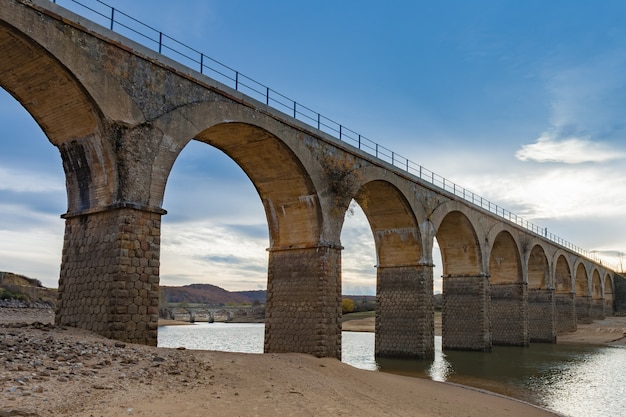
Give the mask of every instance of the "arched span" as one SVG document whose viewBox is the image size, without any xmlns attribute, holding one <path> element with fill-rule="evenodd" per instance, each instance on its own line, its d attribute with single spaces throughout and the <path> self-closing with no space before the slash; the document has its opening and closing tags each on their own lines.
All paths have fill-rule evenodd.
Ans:
<svg viewBox="0 0 626 417">
<path fill-rule="evenodd" d="M 560 254 L 556 259 L 555 268 L 555 292 L 558 294 L 568 294 L 572 292 L 571 281 L 572 276 L 570 267 L 568 262 L 564 255 Z"/>
<path fill-rule="evenodd" d="M 611 275 L 607 273 L 604 278 L 603 289 L 603 297 L 607 302 L 611 302 L 612 304 L 613 299 L 614 289 L 612 276 Z"/>
<path fill-rule="evenodd" d="M 552 288 L 553 285 L 550 281 L 550 273 L 548 259 L 542 246 L 538 244 L 533 246 L 528 258 L 528 289 L 545 289 Z"/>
<path fill-rule="evenodd" d="M 254 125 L 237 122 L 217 124 L 197 134 L 195 139 L 209 144 L 223 151 L 241 167 L 251 180 L 263 202 L 270 232 L 270 247 L 277 249 L 284 248 L 311 247 L 320 243 L 321 218 L 318 199 L 311 180 L 299 160 L 281 140 L 266 130 Z"/>
<path fill-rule="evenodd" d="M 474 226 L 466 215 L 459 211 L 452 211 L 447 213 L 439 225 L 437 229 L 436 237 L 440 247 L 443 265 L 443 275 L 477 275 L 481 273 L 482 255 L 476 232 Z"/>
<path fill-rule="evenodd" d="M 598 270 L 595 268 L 592 274 L 591 287 L 591 294 L 592 300 L 601 300 L 603 297 L 603 289 L 600 274 Z"/>
<path fill-rule="evenodd" d="M 72 213 L 112 204 L 117 182 L 115 163 L 111 147 L 103 138 L 99 110 L 81 83 L 62 63 L 45 48 L 15 28 L 4 23 L 0 23 L 0 86 L 5 89 L 22 104 L 37 122 L 52 144 L 59 149 L 63 161 L 68 197 L 68 212 Z"/>
<path fill-rule="evenodd" d="M 378 180 L 363 185 L 353 199 L 360 205 L 368 220 L 376 243 L 377 262 L 380 267 L 415 265 L 422 257 L 422 250 L 418 224 L 407 200 L 398 189 L 389 182 Z"/>
<path fill-rule="evenodd" d="M 523 281 L 519 251 L 517 244 L 511 234 L 507 231 L 501 231 L 496 237 L 491 248 L 490 254 L 489 265 L 490 282 L 493 284 L 506 284 L 519 283 Z"/>
<path fill-rule="evenodd" d="M 583 262 L 579 262 L 575 269 L 575 290 L 576 296 L 589 296 L 589 280 L 587 270 Z"/>
</svg>

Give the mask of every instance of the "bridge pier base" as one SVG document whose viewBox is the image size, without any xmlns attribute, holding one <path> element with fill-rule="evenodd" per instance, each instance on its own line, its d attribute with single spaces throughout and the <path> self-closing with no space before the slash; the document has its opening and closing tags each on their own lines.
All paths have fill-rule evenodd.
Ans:
<svg viewBox="0 0 626 417">
<path fill-rule="evenodd" d="M 556 322 L 557 326 L 557 333 L 575 332 L 577 328 L 575 305 L 575 294 L 571 293 L 557 293 L 555 296 Z"/>
<path fill-rule="evenodd" d="M 528 329 L 528 316 L 527 283 L 499 284 L 491 284 L 490 286 L 490 314 L 492 338 L 492 344 L 497 345 L 524 346 L 529 346 Z"/>
<path fill-rule="evenodd" d="M 434 358 L 434 323 L 433 300 L 433 264 L 421 264 L 413 266 L 401 266 L 379 267 L 377 271 L 377 295 L 375 341 L 375 356 L 389 358 L 412 358 L 429 359 Z"/>
<path fill-rule="evenodd" d="M 605 304 L 604 300 L 600 299 L 592 299 L 591 304 L 591 319 L 594 320 L 601 320 L 605 319 L 606 315 L 604 310 Z"/>
<path fill-rule="evenodd" d="M 159 288 L 159 265 L 160 229 L 162 210 L 137 209 L 121 206 L 107 208 L 103 210 L 64 215 L 66 221 L 64 243 L 59 284 L 59 297 L 55 321 L 57 325 L 64 325 L 86 329 L 112 339 L 156 346 L 157 340 Z"/>
<path fill-rule="evenodd" d="M 341 248 L 333 246 L 318 246 L 310 248 L 282 249 L 270 249 L 269 257 L 264 349 L 265 353 L 295 352 L 311 354 L 320 357 L 330 357 L 341 359 Z"/>
<path fill-rule="evenodd" d="M 443 286 L 442 339 L 443 349 L 456 350 L 490 351 L 492 346 L 490 328 L 490 291 L 489 280 L 486 275 L 472 276 L 463 276 L 449 275 L 443 277 Z"/>
<path fill-rule="evenodd" d="M 586 324 L 592 323 L 592 305 L 590 296 L 576 296 L 575 301 L 575 307 L 577 323 Z"/>
<path fill-rule="evenodd" d="M 557 332 L 556 329 L 555 303 L 555 295 L 553 289 L 532 288 L 528 290 L 528 324 L 529 338 L 530 342 L 545 343 L 556 343 Z"/>
<path fill-rule="evenodd" d="M 613 300 L 611 299 L 605 299 L 603 300 L 604 304 L 604 309 L 603 309 L 605 318 L 606 317 L 609 316 L 613 316 L 614 314 Z"/>
</svg>

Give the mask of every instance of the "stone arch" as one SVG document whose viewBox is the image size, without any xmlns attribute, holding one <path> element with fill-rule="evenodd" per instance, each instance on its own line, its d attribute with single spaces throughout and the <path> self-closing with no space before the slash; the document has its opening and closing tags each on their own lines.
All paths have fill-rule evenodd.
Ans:
<svg viewBox="0 0 626 417">
<path fill-rule="evenodd" d="M 535 243 L 529 251 L 527 262 L 528 322 L 529 342 L 555 343 L 557 334 L 556 327 L 554 285 L 551 278 L 549 261 L 544 248 L 540 243 Z"/>
<path fill-rule="evenodd" d="M 572 287 L 572 269 L 565 255 L 562 251 L 557 251 L 555 255 L 554 272 L 555 303 L 556 327 L 557 333 L 576 331 L 577 323 L 575 300 L 575 292 Z"/>
<path fill-rule="evenodd" d="M 460 211 L 453 210 L 447 213 L 438 226 L 436 236 L 442 254 L 443 270 L 444 276 L 449 275 L 477 275 L 483 273 L 482 268 L 482 255 L 475 227 L 467 216 Z"/>
<path fill-rule="evenodd" d="M 72 214 L 113 204 L 117 183 L 117 174 L 115 159 L 109 143 L 104 139 L 106 127 L 102 125 L 100 110 L 83 85 L 68 68 L 44 47 L 18 29 L 3 22 L 0 25 L 0 54 L 3 58 L 0 62 L 0 86 L 6 90 L 27 110 L 42 129 L 48 139 L 60 152 L 66 177 L 66 183 L 68 199 L 68 213 Z"/>
<path fill-rule="evenodd" d="M 575 270 L 575 290 L 576 296 L 590 296 L 589 281 L 588 272 L 583 262 L 581 261 L 576 264 Z"/>
<path fill-rule="evenodd" d="M 572 292 L 572 275 L 569 263 L 566 258 L 563 254 L 559 254 L 556 258 L 555 267 L 554 286 L 556 294 L 568 294 Z"/>
<path fill-rule="evenodd" d="M 436 221 L 438 225 L 436 235 L 441 251 L 443 266 L 442 344 L 444 349 L 490 351 L 491 347 L 489 282 L 488 277 L 482 269 L 482 253 L 475 227 L 467 216 L 459 210 L 451 210 L 442 215 L 441 221 Z M 439 216 L 432 216 L 435 220 Z"/>
<path fill-rule="evenodd" d="M 608 300 L 613 301 L 614 288 L 613 284 L 613 280 L 610 274 L 607 273 L 604 278 L 603 283 L 603 298 L 608 301 Z"/>
<path fill-rule="evenodd" d="M 598 269 L 594 269 L 592 274 L 591 285 L 591 294 L 592 300 L 599 300 L 603 298 L 603 289 L 600 274 Z"/>
<path fill-rule="evenodd" d="M 261 199 L 266 212 L 270 234 L 270 248 L 276 249 L 294 247 L 311 247 L 320 243 L 321 227 L 321 215 L 316 191 L 308 174 L 298 159 L 284 142 L 263 128 L 242 122 L 231 122 L 217 124 L 206 129 L 196 135 L 195 139 L 211 145 L 221 150 L 237 163 L 251 180 Z"/>
<path fill-rule="evenodd" d="M 422 257 L 421 239 L 418 224 L 407 200 L 397 188 L 387 181 L 378 180 L 364 184 L 354 198 L 363 210 L 369 222 L 376 244 L 377 262 L 379 267 L 399 266 L 416 264 Z"/>
<path fill-rule="evenodd" d="M 548 260 L 545 250 L 541 245 L 535 244 L 531 250 L 528 259 L 528 285 L 529 289 L 545 289 L 552 288 L 553 284 L 550 279 L 550 272 Z"/>
<path fill-rule="evenodd" d="M 592 322 L 591 307 L 590 278 L 585 264 L 580 258 L 575 265 L 575 274 L 574 287 L 577 321 L 581 323 L 588 323 Z"/>
<path fill-rule="evenodd" d="M 603 291 L 604 307 L 605 315 L 614 315 L 614 291 L 613 280 L 612 276 L 607 272 L 604 277 L 603 284 Z"/>
<path fill-rule="evenodd" d="M 361 207 L 367 218 L 374 236 L 377 256 L 377 280 L 376 291 L 377 297 L 375 351 L 376 357 L 430 358 L 434 357 L 434 340 L 433 289 L 432 264 L 423 265 L 420 261 L 422 257 L 421 237 L 418 223 L 407 199 L 395 185 L 383 180 L 374 180 L 364 184 L 353 198 Z"/>
<path fill-rule="evenodd" d="M 519 283 L 523 281 L 521 264 L 518 246 L 510 232 L 506 231 L 501 231 L 496 236 L 490 251 L 489 268 L 489 272 L 491 284 L 506 284 Z"/>
<path fill-rule="evenodd" d="M 527 313 L 527 285 L 524 283 L 520 258 L 520 253 L 517 243 L 509 231 L 503 229 L 495 237 L 490 251 L 489 266 L 490 294 L 490 316 L 493 344 L 518 345 L 524 346 L 528 345 Z"/>
</svg>

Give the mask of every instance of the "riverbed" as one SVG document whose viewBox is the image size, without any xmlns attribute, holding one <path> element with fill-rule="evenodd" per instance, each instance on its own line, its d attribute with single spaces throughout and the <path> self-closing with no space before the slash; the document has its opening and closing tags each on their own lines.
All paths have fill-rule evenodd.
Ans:
<svg viewBox="0 0 626 417">
<path fill-rule="evenodd" d="M 441 337 L 435 337 L 436 357 L 431 361 L 375 360 L 374 355 L 374 334 L 369 332 L 344 332 L 342 334 L 342 361 L 354 367 L 455 383 L 476 387 L 533 403 L 572 417 L 603 417 L 621 415 L 614 410 L 626 410 L 626 375 L 623 371 L 623 366 L 626 362 L 626 348 L 622 346 L 606 346 L 583 344 L 532 344 L 529 348 L 496 346 L 491 353 L 441 351 Z M 249 353 L 263 353 L 264 325 L 255 323 L 202 323 L 185 326 L 164 326 L 159 328 L 159 347 L 167 347 Z"/>
</svg>

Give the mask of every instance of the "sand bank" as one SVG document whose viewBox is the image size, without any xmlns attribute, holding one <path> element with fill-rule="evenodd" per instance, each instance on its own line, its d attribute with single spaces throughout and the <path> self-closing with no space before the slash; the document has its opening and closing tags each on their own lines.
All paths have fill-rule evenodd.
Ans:
<svg viewBox="0 0 626 417">
<path fill-rule="evenodd" d="M 19 315 L 26 314 L 27 321 L 33 321 L 35 314 L 18 311 L 1 311 L 0 316 L 0 352 L 0 416 L 173 416 L 340 416 L 344 415 L 379 416 L 509 416 L 538 417 L 555 415 L 525 403 L 464 387 L 372 371 L 360 370 L 332 359 L 321 359 L 301 354 L 244 354 L 159 348 L 117 342 L 77 329 L 55 327 L 49 324 L 20 325 Z"/>
</svg>

